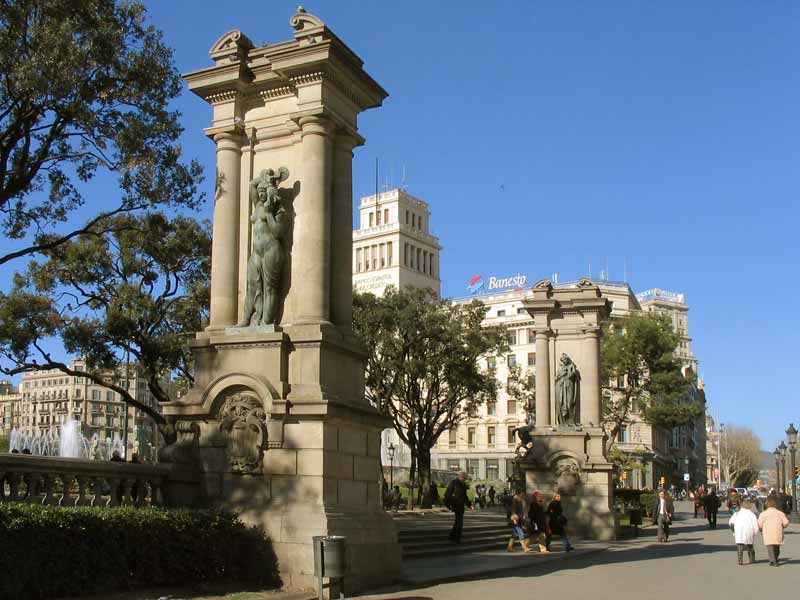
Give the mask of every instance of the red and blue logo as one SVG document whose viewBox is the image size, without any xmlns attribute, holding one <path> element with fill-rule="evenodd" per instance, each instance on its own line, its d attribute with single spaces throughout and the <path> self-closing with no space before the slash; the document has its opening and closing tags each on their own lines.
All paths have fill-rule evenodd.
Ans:
<svg viewBox="0 0 800 600">
<path fill-rule="evenodd" d="M 482 279 L 482 275 L 476 275 L 470 279 L 467 288 L 466 288 L 469 293 L 473 295 L 478 293 L 484 289 L 485 284 Z"/>
</svg>

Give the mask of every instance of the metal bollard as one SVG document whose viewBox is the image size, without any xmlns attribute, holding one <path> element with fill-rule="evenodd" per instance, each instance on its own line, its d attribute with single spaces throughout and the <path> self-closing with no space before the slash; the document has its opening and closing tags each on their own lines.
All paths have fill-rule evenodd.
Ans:
<svg viewBox="0 0 800 600">
<path fill-rule="evenodd" d="M 324 600 L 324 585 L 323 578 L 329 578 L 328 588 L 332 590 L 335 584 L 338 590 L 340 600 L 345 600 L 344 579 L 348 568 L 346 550 L 346 536 L 331 535 L 329 536 L 313 536 L 314 562 L 314 574 L 318 580 L 318 588 L 319 600 Z M 331 599 L 334 595 L 331 590 Z"/>
</svg>

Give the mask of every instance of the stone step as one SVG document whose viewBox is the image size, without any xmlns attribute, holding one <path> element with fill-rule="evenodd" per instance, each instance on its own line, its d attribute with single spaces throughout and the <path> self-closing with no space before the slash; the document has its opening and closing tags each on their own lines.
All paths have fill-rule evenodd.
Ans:
<svg viewBox="0 0 800 600">
<path fill-rule="evenodd" d="M 398 534 L 398 538 L 401 543 L 407 543 L 424 542 L 433 539 L 447 539 L 451 528 L 453 524 L 448 524 L 448 526 L 443 528 L 419 530 L 401 530 Z M 500 525 L 490 525 L 465 527 L 463 530 L 463 538 L 469 538 L 494 533 L 498 534 L 508 532 L 509 528 L 506 524 Z"/>
<path fill-rule="evenodd" d="M 472 544 L 465 542 L 458 544 L 442 544 L 434 548 L 416 549 L 409 549 L 403 548 L 403 560 L 407 561 L 435 557 L 440 557 L 444 555 L 454 555 L 502 549 L 508 542 L 510 536 L 506 535 L 495 540 Z"/>
<path fill-rule="evenodd" d="M 482 535 L 476 535 L 471 537 L 465 536 L 462 537 L 462 544 L 467 546 L 478 545 L 489 543 L 499 540 L 504 540 L 507 542 L 511 534 L 510 530 L 506 530 L 497 532 L 487 532 Z M 403 548 L 411 551 L 450 547 L 451 545 L 448 537 L 438 539 L 433 539 L 421 542 L 405 543 L 402 544 Z"/>
</svg>

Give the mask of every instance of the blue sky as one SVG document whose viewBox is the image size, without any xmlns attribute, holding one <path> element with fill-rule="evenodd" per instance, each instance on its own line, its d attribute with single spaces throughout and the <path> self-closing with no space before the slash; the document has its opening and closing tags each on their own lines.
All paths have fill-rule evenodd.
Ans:
<svg viewBox="0 0 800 600">
<path fill-rule="evenodd" d="M 354 197 L 374 191 L 374 157 L 380 158 L 380 183 L 399 186 L 404 168 L 409 192 L 430 202 L 433 230 L 443 244 L 441 271 L 444 295 L 462 296 L 470 276 L 527 274 L 532 281 L 558 271 L 562 280 L 587 275 L 590 261 L 596 271 L 608 261 L 612 279 L 620 279 L 626 261 L 628 280 L 636 291 L 658 287 L 684 292 L 690 307 L 690 330 L 713 414 L 728 422 L 751 425 L 769 450 L 779 441 L 789 421 L 800 422 L 795 381 L 798 317 L 792 301 L 800 294 L 797 261 L 800 71 L 800 4 L 791 2 L 450 2 L 317 0 L 304 7 L 318 16 L 364 60 L 366 70 L 391 94 L 382 108 L 364 113 L 359 123 L 368 143 L 355 152 Z M 226 30 L 238 27 L 257 43 L 288 40 L 295 2 L 238 0 L 222 7 L 217 0 L 147 1 L 154 24 L 164 30 L 182 72 L 209 66 L 208 48 Z M 213 175 L 213 145 L 201 133 L 210 120 L 210 108 L 188 92 L 180 99 L 187 154 L 201 159 Z"/>
</svg>

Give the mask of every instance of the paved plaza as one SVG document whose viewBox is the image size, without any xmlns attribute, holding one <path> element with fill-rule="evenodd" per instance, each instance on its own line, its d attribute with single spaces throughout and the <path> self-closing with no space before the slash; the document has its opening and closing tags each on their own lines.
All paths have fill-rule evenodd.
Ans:
<svg viewBox="0 0 800 600">
<path fill-rule="evenodd" d="M 779 569 L 768 566 L 765 550 L 759 539 L 756 546 L 757 564 L 738 567 L 731 531 L 726 526 L 727 518 L 721 518 L 718 529 L 710 532 L 702 519 L 694 519 L 692 514 L 681 512 L 673 530 L 673 535 L 669 544 L 657 544 L 653 527 L 645 528 L 638 539 L 614 543 L 607 550 L 564 558 L 559 551 L 545 561 L 538 555 L 510 557 L 518 560 L 519 566 L 468 580 L 400 590 L 388 593 L 364 596 L 371 599 L 420 600 L 488 600 L 501 593 L 503 598 L 572 598 L 591 597 L 595 599 L 634 600 L 661 599 L 676 595 L 683 600 L 720 598 L 749 599 L 774 597 L 796 592 L 800 581 L 800 527 L 794 524 L 788 528 L 782 556 L 786 560 Z M 452 558 L 452 570 L 457 571 L 472 559 L 466 555 Z M 678 503 L 677 510 L 689 510 L 688 503 Z M 441 558 L 436 561 L 443 564 L 447 559 Z"/>
</svg>

